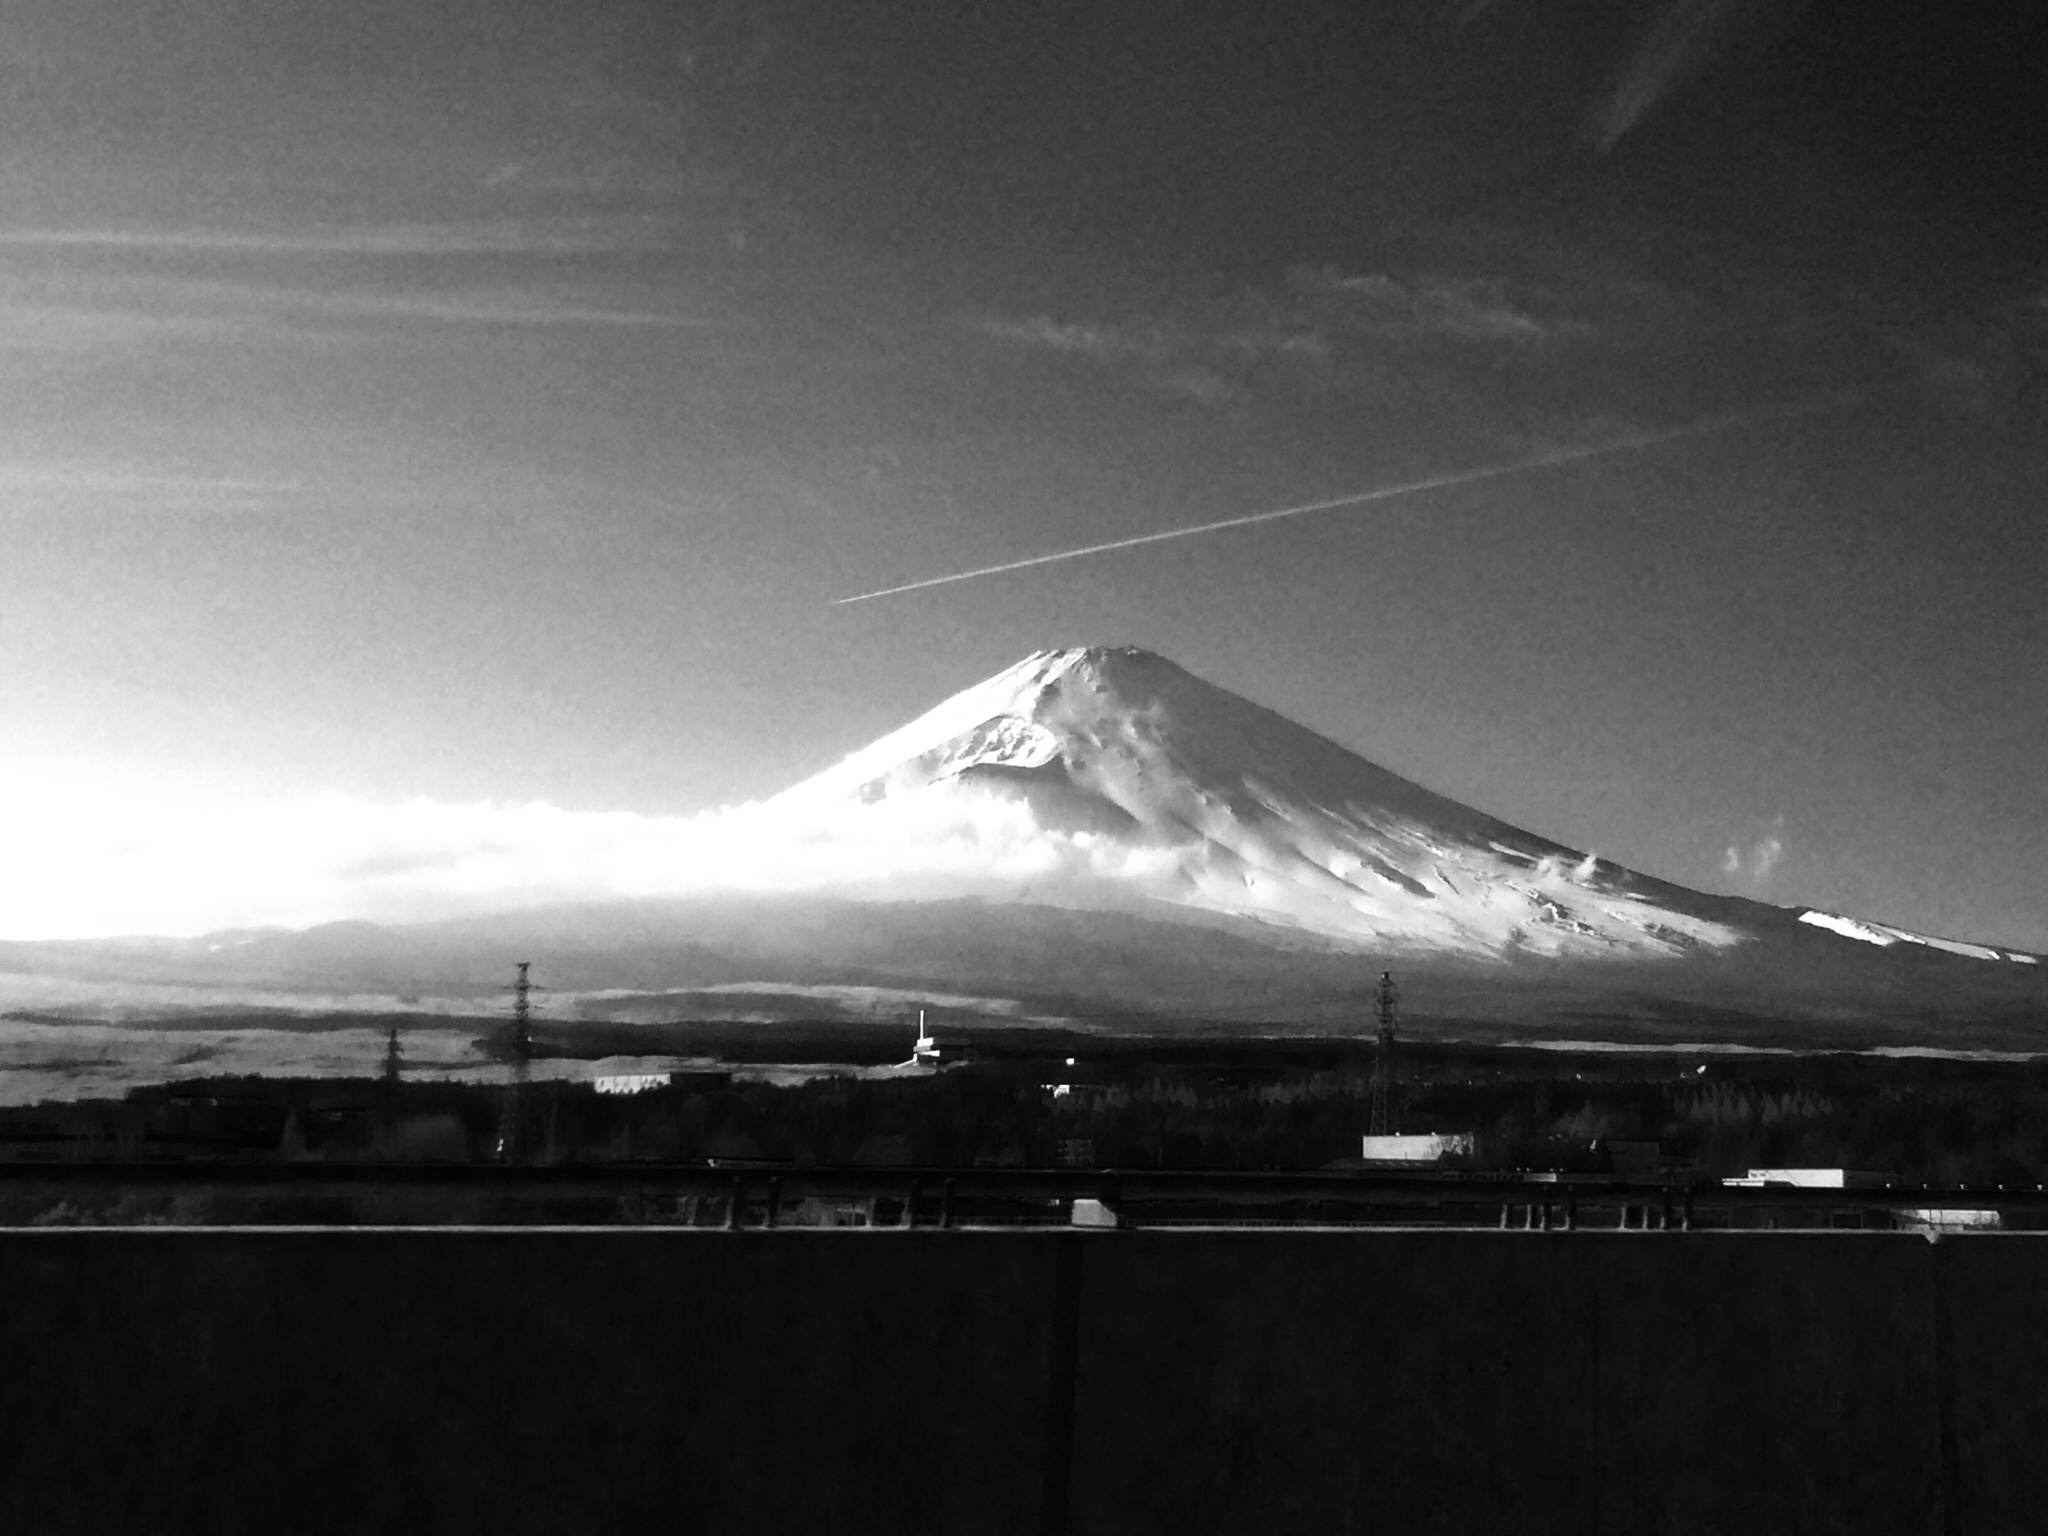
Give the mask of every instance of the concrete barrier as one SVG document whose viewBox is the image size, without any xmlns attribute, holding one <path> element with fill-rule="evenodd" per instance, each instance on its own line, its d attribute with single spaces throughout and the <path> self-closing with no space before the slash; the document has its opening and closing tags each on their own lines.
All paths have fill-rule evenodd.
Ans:
<svg viewBox="0 0 2048 1536">
<path fill-rule="evenodd" d="M 1042 1439 L 1051 1411 L 1056 1250 L 1042 1242 L 957 1242 L 916 1234 L 813 1238 L 800 1234 L 163 1231 L 0 1234 L 0 1531 L 261 1532 L 898 1531 L 1035 1532 L 1044 1524 Z"/>
<path fill-rule="evenodd" d="M 1384 1529 L 1404 1532 L 1987 1532 L 2039 1529 L 2048 1492 L 2038 1433 L 2048 1398 L 2048 1243 L 2017 1236 L 1926 1240 L 1895 1235 L 1405 1232 L 1171 1232 L 203 1231 L 0 1232 L 0 1529 L 200 1531 L 1263 1531 Z"/>
<path fill-rule="evenodd" d="M 1090 1531 L 1364 1529 L 1418 1532 L 1929 1532 L 1942 1530 L 1928 1244 L 1918 1241 L 1778 1235 L 1408 1233 L 1393 1237 L 1284 1233 L 1145 1235 L 1088 1249 L 1084 1271 L 1074 1487 L 1075 1529 Z"/>
<path fill-rule="evenodd" d="M 1932 1250 L 1940 1324 L 1945 1336 L 1944 1408 L 1951 1431 L 1954 1462 L 1949 1501 L 1955 1530 L 1969 1532 L 2037 1532 L 2048 1528 L 2048 1451 L 2044 1451 L 2044 1425 L 2048 1425 L 2048 1239 L 2031 1237 L 1946 1239 Z"/>
</svg>

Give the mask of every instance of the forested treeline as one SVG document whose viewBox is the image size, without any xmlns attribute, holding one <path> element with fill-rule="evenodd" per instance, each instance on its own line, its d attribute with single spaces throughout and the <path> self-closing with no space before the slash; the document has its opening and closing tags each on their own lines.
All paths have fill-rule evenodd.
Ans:
<svg viewBox="0 0 2048 1536">
<path fill-rule="evenodd" d="M 1059 1087 L 1017 1070 L 973 1065 L 914 1077 L 820 1076 L 791 1084 L 743 1077 L 684 1078 L 654 1092 L 614 1098 L 575 1082 L 533 1082 L 517 1102 L 519 1161 L 606 1163 L 760 1160 L 819 1166 L 1017 1167 L 1066 1165 L 1178 1169 L 1314 1169 L 1356 1161 L 1370 1118 L 1370 1066 L 1220 1071 L 1123 1063 Z M 1717 1179 L 1755 1167 L 1838 1166 L 1887 1172 L 1902 1182 L 1953 1185 L 2034 1184 L 2048 1178 L 2048 1066 L 1791 1057 L 1677 1065 L 1506 1052 L 1415 1064 L 1391 1085 L 1396 1129 L 1474 1134 L 1474 1168 L 1603 1171 L 1613 1142 L 1656 1143 L 1673 1175 Z M 152 1091 L 121 1102 L 0 1111 L 0 1156 L 105 1160 L 207 1157 L 241 1160 L 494 1161 L 503 1135 L 507 1098 L 500 1087 L 443 1081 L 352 1083 L 242 1078 Z"/>
</svg>

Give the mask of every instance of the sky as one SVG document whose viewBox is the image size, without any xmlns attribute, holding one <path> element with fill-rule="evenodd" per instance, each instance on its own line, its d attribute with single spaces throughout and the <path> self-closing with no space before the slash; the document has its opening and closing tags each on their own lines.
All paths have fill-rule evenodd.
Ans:
<svg viewBox="0 0 2048 1536">
<path fill-rule="evenodd" d="M 1680 883 L 2048 950 L 2048 181 L 2039 7 L 1710 0 L 1299 4 L 549 4 L 440 0 L 319 7 L 225 0 L 3 0 L 0 13 L 0 799 L 13 856 L 0 936 L 395 914 L 356 868 L 544 837 L 546 866 L 781 789 L 1038 647 L 1141 644 L 1433 788 L 1542 835 Z M 1071 548 L 1757 414 L 1632 451 L 850 604 L 833 599 Z M 325 847 L 318 881 L 279 903 L 263 883 L 297 841 Z"/>
</svg>

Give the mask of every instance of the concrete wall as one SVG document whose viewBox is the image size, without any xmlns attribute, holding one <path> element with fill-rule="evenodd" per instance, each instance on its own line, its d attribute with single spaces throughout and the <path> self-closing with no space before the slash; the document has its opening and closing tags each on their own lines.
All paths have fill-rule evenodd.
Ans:
<svg viewBox="0 0 2048 1536">
<path fill-rule="evenodd" d="M 2037 1530 L 2048 1507 L 2048 1240 L 1839 1234 L 677 1232 L 648 1229 L 593 1232 L 0 1232 L 0 1530 L 326 1530 L 1193 1531 L 1986 1532 Z"/>
<path fill-rule="evenodd" d="M 1076 1478 L 1090 1531 L 1382 1528 L 1402 1532 L 1929 1532 L 1942 1530 L 1936 1372 L 1928 1244 L 1872 1237 L 1474 1234 L 1408 1234 L 1384 1242 L 1287 1233 L 1090 1250 L 1081 1318 Z"/>
</svg>

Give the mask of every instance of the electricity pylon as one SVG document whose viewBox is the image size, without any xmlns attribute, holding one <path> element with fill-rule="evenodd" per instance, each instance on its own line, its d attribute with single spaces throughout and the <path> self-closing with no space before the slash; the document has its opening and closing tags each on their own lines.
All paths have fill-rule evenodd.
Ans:
<svg viewBox="0 0 2048 1536">
<path fill-rule="evenodd" d="M 1390 1106 L 1395 1038 L 1395 1008 L 1397 993 L 1390 970 L 1381 974 L 1376 994 L 1377 1048 L 1371 1084 L 1370 1111 L 1370 1134 L 1377 1136 L 1393 1134 L 1393 1117 Z"/>
<path fill-rule="evenodd" d="M 522 1125 L 524 1092 L 529 1075 L 532 1052 L 530 961 L 517 962 L 508 1046 L 512 1072 L 501 1101 L 501 1110 L 495 1148 L 496 1160 L 502 1163 L 517 1162 L 522 1154 Z"/>
</svg>

